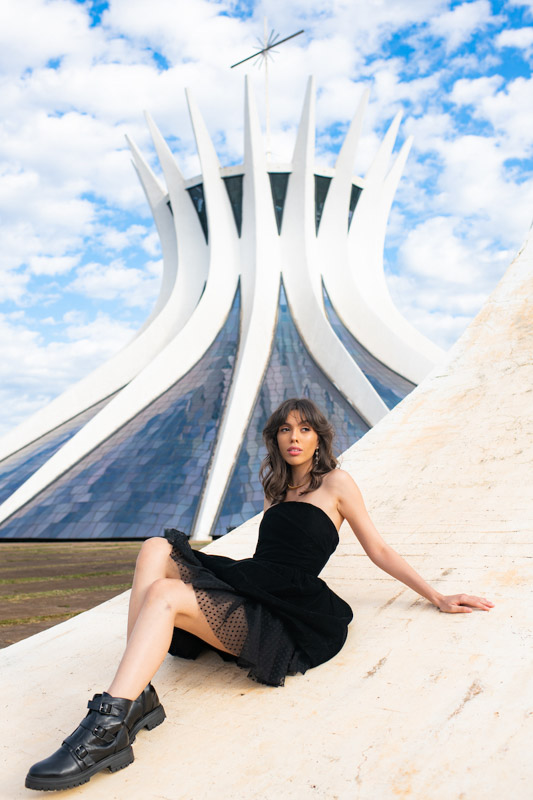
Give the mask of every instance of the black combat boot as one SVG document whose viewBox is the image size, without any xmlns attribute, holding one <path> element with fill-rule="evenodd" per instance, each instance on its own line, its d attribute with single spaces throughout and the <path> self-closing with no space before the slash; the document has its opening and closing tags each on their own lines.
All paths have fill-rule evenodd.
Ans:
<svg viewBox="0 0 533 800">
<path fill-rule="evenodd" d="M 59 790 L 75 787 L 87 782 L 96 773 L 106 768 L 113 772 L 128 766 L 134 759 L 130 741 L 129 730 L 125 723 L 125 719 L 136 701 L 113 697 L 105 692 L 100 695 L 96 695 L 88 703 L 89 711 L 76 730 L 66 738 L 59 749 L 49 757 L 30 767 L 25 784 L 27 788 L 39 790 Z"/>
<path fill-rule="evenodd" d="M 166 716 L 164 709 L 160 702 L 155 689 L 150 682 L 140 695 L 133 703 L 125 718 L 124 722 L 129 731 L 130 745 L 134 742 L 137 734 L 142 728 L 153 729 L 162 723 Z"/>
</svg>

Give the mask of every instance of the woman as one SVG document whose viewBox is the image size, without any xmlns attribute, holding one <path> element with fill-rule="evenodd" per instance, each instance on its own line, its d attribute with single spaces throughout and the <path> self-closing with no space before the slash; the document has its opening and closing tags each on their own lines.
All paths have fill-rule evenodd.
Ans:
<svg viewBox="0 0 533 800">
<path fill-rule="evenodd" d="M 338 544 L 338 528 L 346 519 L 372 562 L 444 611 L 452 613 L 491 608 L 493 604 L 486 599 L 463 594 L 444 596 L 427 584 L 380 536 L 367 514 L 360 491 L 350 475 L 340 469 L 332 453 L 333 428 L 311 400 L 287 399 L 270 417 L 263 432 L 267 453 L 262 465 L 261 478 L 265 495 L 265 510 L 253 559 L 237 560 L 190 550 L 185 534 L 170 528 L 164 536 L 146 540 L 139 554 L 130 598 L 127 648 L 108 691 L 96 696 L 88 703 L 89 711 L 79 726 L 53 755 L 30 768 L 25 786 L 38 790 L 62 789 L 80 785 L 105 768 L 115 771 L 133 762 L 132 744 L 139 729 L 156 727 L 166 715 L 150 682 L 168 651 L 186 657 L 195 657 L 202 648 L 210 647 L 249 670 L 250 678 L 271 685 L 282 685 L 286 675 L 304 671 L 333 657 L 343 646 L 352 614 L 350 607 L 317 576 Z"/>
</svg>

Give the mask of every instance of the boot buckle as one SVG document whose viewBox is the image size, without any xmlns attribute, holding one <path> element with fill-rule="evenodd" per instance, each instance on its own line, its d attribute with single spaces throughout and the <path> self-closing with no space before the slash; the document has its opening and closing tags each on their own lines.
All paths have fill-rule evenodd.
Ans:
<svg viewBox="0 0 533 800">
<path fill-rule="evenodd" d="M 110 714 L 112 711 L 112 704 L 106 703 L 105 702 L 100 704 L 99 712 L 103 714 Z"/>
<path fill-rule="evenodd" d="M 86 749 L 83 745 L 79 745 L 79 746 L 75 748 L 74 752 L 77 757 L 81 760 L 83 760 L 87 755 L 88 754 Z"/>
</svg>

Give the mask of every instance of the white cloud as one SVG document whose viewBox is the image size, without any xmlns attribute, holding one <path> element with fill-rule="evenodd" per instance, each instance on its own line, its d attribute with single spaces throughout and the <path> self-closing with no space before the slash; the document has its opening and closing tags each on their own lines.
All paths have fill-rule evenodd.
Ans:
<svg viewBox="0 0 533 800">
<path fill-rule="evenodd" d="M 27 262 L 33 257 L 45 255 L 62 257 L 68 251 L 79 247 L 84 235 L 90 232 L 95 212 L 93 205 L 90 201 L 80 198 L 74 187 L 52 181 L 46 182 L 36 170 L 4 169 L 0 175 L 0 233 L 3 245 L 0 254 L 0 266 L 15 267 Z"/>
<path fill-rule="evenodd" d="M 528 226 L 533 206 L 533 180 L 515 181 L 511 172 L 504 168 L 504 162 L 510 155 L 498 141 L 484 136 L 465 136 L 451 141 L 443 142 L 439 151 L 445 163 L 438 182 L 440 193 L 435 198 L 435 207 L 451 209 L 468 220 L 467 225 L 479 237 L 486 237 L 488 242 L 513 240 L 517 242 L 524 236 Z"/>
<path fill-rule="evenodd" d="M 508 0 L 508 2 L 510 6 L 521 7 L 527 8 L 533 11 L 533 0 Z"/>
<path fill-rule="evenodd" d="M 491 6 L 488 0 L 473 0 L 456 6 L 451 10 L 447 11 L 432 19 L 429 25 L 431 33 L 436 37 L 444 39 L 447 52 L 453 52 L 470 39 L 475 32 L 485 29 L 493 18 Z"/>
<path fill-rule="evenodd" d="M 501 134 L 501 143 L 509 153 L 518 154 L 515 150 L 521 151 L 525 154 L 532 149 L 533 143 L 529 131 L 533 123 L 533 78 L 518 77 L 503 86 L 503 79 L 498 75 L 490 78 L 460 79 L 455 83 L 450 96 L 451 100 L 459 106 L 469 105 L 476 119 L 489 121 L 496 134 Z"/>
<path fill-rule="evenodd" d="M 80 257 L 78 254 L 77 256 L 32 256 L 29 260 L 30 271 L 35 275 L 55 275 L 67 273 L 79 263 Z"/>
<path fill-rule="evenodd" d="M 123 323 L 111 318 L 106 314 L 99 312 L 95 318 L 88 322 L 80 320 L 72 320 L 65 330 L 68 339 L 74 342 L 82 343 L 83 347 L 89 352 L 88 343 L 94 352 L 98 351 L 111 355 L 117 350 L 128 342 L 134 332 Z"/>
<path fill-rule="evenodd" d="M 64 313 L 62 318 L 65 323 L 69 325 L 80 325 L 86 323 L 86 313 L 81 311 L 77 309 L 73 309 Z"/>
<path fill-rule="evenodd" d="M 160 259 L 155 261 L 150 261 L 145 264 L 145 268 L 147 272 L 156 277 L 160 279 L 162 275 L 163 271 L 163 261 L 164 260 Z"/>
<path fill-rule="evenodd" d="M 159 280 L 152 275 L 148 275 L 140 269 L 128 267 L 120 260 L 115 260 L 108 265 L 92 262 L 84 265 L 78 269 L 76 278 L 67 287 L 69 291 L 78 292 L 87 297 L 108 301 L 120 298 L 126 307 L 137 306 L 144 308 L 156 299 L 159 287 Z"/>
<path fill-rule="evenodd" d="M 40 0 L 17 0 L 17 4 L 7 3 L 0 3 L 0 67 L 2 72 L 20 71 L 45 65 L 49 60 L 85 51 L 91 34 L 89 30 L 87 11 L 82 5 L 64 0 L 55 0 L 45 3 Z"/>
<path fill-rule="evenodd" d="M 95 118 L 85 113 L 70 111 L 56 117 L 40 109 L 29 111 L 16 130 L 12 130 L 12 123 L 5 123 L 0 130 L 0 156 L 9 167 L 4 169 L 2 183 L 11 197 L 16 187 L 12 184 L 18 180 L 23 197 L 33 202 L 31 210 L 35 214 L 39 209 L 44 215 L 48 199 L 59 194 L 70 202 L 82 195 L 91 193 L 111 203 L 120 203 L 131 208 L 141 205 L 143 197 L 132 168 L 124 136 L 127 129 L 121 125 Z M 5 109 L 3 114 L 9 114 L 10 109 Z M 23 100 L 29 101 L 26 93 Z"/>
<path fill-rule="evenodd" d="M 409 232 L 399 250 L 401 263 L 407 272 L 424 277 L 433 277 L 441 281 L 469 285 L 479 280 L 479 265 L 472 261 L 472 254 L 461 240 L 455 234 L 456 221 L 450 218 L 442 217 L 434 217 L 417 226 Z"/>
<path fill-rule="evenodd" d="M 110 228 L 105 229 L 101 236 L 101 240 L 104 247 L 109 250 L 118 251 L 128 248 L 143 245 L 144 241 L 147 237 L 147 227 L 136 224 L 130 226 L 125 230 L 121 231 L 114 228 Z"/>
<path fill-rule="evenodd" d="M 469 105 L 478 110 L 487 96 L 493 96 L 499 89 L 502 85 L 504 81 L 503 77 L 498 75 L 493 75 L 489 77 L 484 76 L 476 79 L 459 79 L 454 84 L 450 96 L 450 100 L 457 105 Z"/>
<path fill-rule="evenodd" d="M 161 251 L 160 240 L 158 235 L 156 231 L 153 231 L 144 237 L 141 243 L 142 248 L 151 256 L 155 256 L 159 255 Z"/>
<path fill-rule="evenodd" d="M 9 270 L 3 270 L 0 274 L 0 302 L 7 302 L 5 301 L 16 302 L 21 301 L 25 294 L 27 285 L 30 277 L 26 274 Z"/>
<path fill-rule="evenodd" d="M 533 151 L 533 140 L 530 132 L 533 128 L 533 78 L 518 77 L 498 92 L 486 93 L 475 108 L 475 113 L 478 118 L 488 120 L 500 137 L 501 147 L 505 149 L 507 157 L 527 157 Z"/>
<path fill-rule="evenodd" d="M 509 47 L 521 49 L 528 51 L 533 47 L 533 27 L 529 27 L 525 28 L 503 30 L 496 38 L 497 47 Z"/>
<path fill-rule="evenodd" d="M 383 43 L 391 34 L 416 23 L 423 24 L 436 15 L 444 11 L 449 5 L 445 0 L 387 0 L 387 2 L 367 2 L 367 0 L 338 0 L 334 3 L 327 4 L 302 0 L 291 0 L 290 4 L 283 0 L 266 0 L 255 6 L 255 20 L 257 25 L 261 24 L 264 13 L 268 18 L 270 25 L 281 31 L 304 28 L 308 37 L 313 39 L 327 38 L 335 33 L 342 32 L 352 41 L 363 55 L 369 54 L 376 55 Z"/>
<path fill-rule="evenodd" d="M 91 323 L 85 324 L 72 322 L 67 328 L 68 337 L 66 341 L 45 342 L 41 333 L 24 319 L 14 320 L 6 315 L 0 315 L 0 340 L 2 344 L 2 358 L 0 362 L 0 395 L 3 411 L 0 421 L 0 435 L 37 410 L 70 385 L 93 370 L 125 345 L 134 332 L 128 325 L 119 322 L 104 314 L 100 314 Z"/>
<path fill-rule="evenodd" d="M 397 275 L 388 274 L 386 279 L 394 302 L 407 319 L 430 339 L 446 350 L 456 341 L 486 300 L 490 290 L 478 291 L 463 284 L 459 285 L 453 282 L 439 282 L 433 275 L 422 279 L 407 274 Z"/>
</svg>

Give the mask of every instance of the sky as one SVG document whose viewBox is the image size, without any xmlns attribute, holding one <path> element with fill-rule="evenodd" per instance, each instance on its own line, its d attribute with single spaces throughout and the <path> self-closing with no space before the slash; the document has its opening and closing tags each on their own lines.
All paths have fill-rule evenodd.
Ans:
<svg viewBox="0 0 533 800">
<path fill-rule="evenodd" d="M 371 91 L 355 173 L 365 175 L 385 131 L 399 109 L 404 113 L 397 149 L 409 134 L 415 139 L 392 209 L 383 258 L 390 292 L 404 316 L 436 343 L 447 350 L 482 306 L 522 244 L 533 217 L 533 0 L 451 2 L 444 0 L 161 0 L 17 0 L 16 4 L 2 0 L 0 10 L 0 435 L 11 428 L 120 349 L 143 323 L 157 297 L 162 267 L 159 243 L 149 208 L 132 166 L 124 134 L 133 137 L 155 170 L 159 171 L 142 112 L 148 109 L 166 138 L 186 178 L 200 173 L 183 90 L 192 89 L 224 166 L 242 162 L 244 74 L 252 74 L 260 110 L 264 117 L 264 73 L 252 62 L 232 70 L 229 66 L 255 51 L 265 23 L 283 38 L 303 28 L 305 33 L 281 46 L 270 67 L 272 150 L 275 159 L 290 162 L 307 79 L 313 73 L 317 88 L 317 164 L 332 165 L 364 89 Z"/>
</svg>

